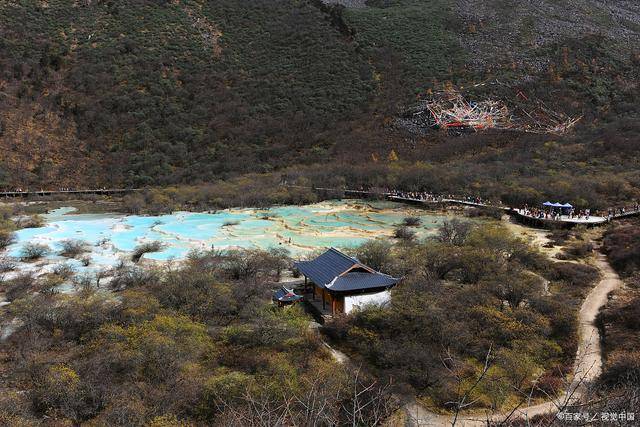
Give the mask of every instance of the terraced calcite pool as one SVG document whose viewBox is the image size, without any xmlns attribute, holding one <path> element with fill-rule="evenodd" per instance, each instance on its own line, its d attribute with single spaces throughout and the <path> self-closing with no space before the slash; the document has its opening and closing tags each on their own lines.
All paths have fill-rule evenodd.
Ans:
<svg viewBox="0 0 640 427">
<path fill-rule="evenodd" d="M 91 264 L 89 270 L 116 264 L 138 245 L 145 242 L 160 241 L 166 245 L 161 252 L 146 254 L 144 258 L 161 261 L 184 258 L 192 249 L 258 248 L 283 247 L 291 251 L 294 256 L 316 249 L 332 246 L 342 248 L 356 246 L 370 239 L 391 237 L 395 226 L 407 216 L 419 216 L 423 222 L 416 230 L 419 238 L 434 232 L 444 218 L 399 204 L 390 202 L 330 201 L 306 206 L 283 206 L 266 209 L 232 209 L 209 213 L 179 212 L 171 215 L 151 216 L 90 214 L 74 215 L 71 208 L 62 208 L 45 215 L 46 225 L 40 228 L 24 229 L 17 232 L 17 242 L 9 248 L 8 255 L 18 258 L 23 247 L 27 242 L 46 244 L 52 251 L 48 261 L 62 260 L 56 253 L 60 248 L 60 242 L 69 239 L 81 239 L 91 244 Z M 77 260 L 65 260 L 80 270 L 84 269 Z"/>
</svg>

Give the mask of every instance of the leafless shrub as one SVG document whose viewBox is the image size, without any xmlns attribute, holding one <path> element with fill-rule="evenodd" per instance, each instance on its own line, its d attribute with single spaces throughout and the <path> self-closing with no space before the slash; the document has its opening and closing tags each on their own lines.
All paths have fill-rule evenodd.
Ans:
<svg viewBox="0 0 640 427">
<path fill-rule="evenodd" d="M 76 290 L 82 292 L 86 292 L 90 291 L 93 287 L 94 282 L 94 278 L 90 273 L 85 273 L 74 277 L 73 281 L 73 285 Z"/>
<path fill-rule="evenodd" d="M 5 257 L 0 257 L 0 273 L 4 273 L 8 272 L 13 271 L 16 269 L 16 263 L 12 259 Z"/>
<path fill-rule="evenodd" d="M 44 244 L 32 243 L 28 243 L 24 245 L 20 253 L 20 257 L 24 260 L 29 261 L 33 261 L 41 258 L 46 256 L 50 253 L 50 249 L 48 245 Z"/>
<path fill-rule="evenodd" d="M 415 227 L 420 225 L 422 220 L 418 217 L 413 216 L 409 216 L 404 218 L 402 224 L 407 227 Z"/>
<path fill-rule="evenodd" d="M 21 274 L 11 280 L 5 282 L 5 296 L 8 301 L 13 301 L 23 297 L 31 290 L 35 287 L 36 283 L 36 278 L 30 273 L 24 273 L 26 274 Z"/>
<path fill-rule="evenodd" d="M 135 266 L 122 265 L 117 267 L 112 271 L 113 277 L 109 284 L 109 288 L 115 291 L 121 291 L 126 289 L 140 287 L 151 284 L 157 280 L 157 275 L 155 271 L 151 269 L 146 269 Z"/>
<path fill-rule="evenodd" d="M 394 237 L 401 240 L 409 242 L 415 240 L 416 234 L 416 233 L 405 226 L 399 226 L 401 227 L 397 227 L 394 231 Z"/>
<path fill-rule="evenodd" d="M 69 258 L 74 258 L 87 251 L 87 242 L 80 240 L 72 239 L 68 239 L 60 242 L 61 249 L 59 253 L 61 256 Z"/>
<path fill-rule="evenodd" d="M 3 250 L 7 248 L 7 247 L 15 242 L 15 234 L 10 232 L 0 232 L 0 250 Z"/>
<path fill-rule="evenodd" d="M 71 278 L 75 273 L 75 269 L 72 265 L 65 263 L 64 263 L 56 265 L 53 269 L 53 273 L 57 276 L 58 276 L 64 280 L 67 280 Z"/>
<path fill-rule="evenodd" d="M 468 222 L 455 219 L 445 220 L 440 228 L 437 236 L 437 240 L 443 243 L 452 244 L 458 246 L 462 245 L 467 237 L 473 226 Z"/>
<path fill-rule="evenodd" d="M 399 407 L 399 402 L 391 392 L 391 384 L 370 379 L 358 368 L 347 373 L 339 372 L 331 378 L 321 377 L 312 378 L 307 380 L 303 391 L 288 396 L 277 396 L 261 390 L 246 390 L 240 398 L 233 400 L 226 396 L 217 396 L 216 403 L 221 414 L 222 425 L 239 426 L 306 425 L 331 425 L 372 426 L 379 425 L 389 418 Z"/>
<path fill-rule="evenodd" d="M 137 262 L 141 259 L 144 254 L 149 253 L 158 252 L 162 250 L 164 246 L 161 242 L 157 241 L 147 242 L 137 246 L 134 250 L 131 258 L 133 262 Z"/>
<path fill-rule="evenodd" d="M 599 276 L 598 270 L 590 266 L 586 265 L 568 262 L 562 263 L 555 263 L 550 273 L 553 280 L 561 280 L 573 286 L 582 287 L 586 287 L 595 282 Z"/>
</svg>

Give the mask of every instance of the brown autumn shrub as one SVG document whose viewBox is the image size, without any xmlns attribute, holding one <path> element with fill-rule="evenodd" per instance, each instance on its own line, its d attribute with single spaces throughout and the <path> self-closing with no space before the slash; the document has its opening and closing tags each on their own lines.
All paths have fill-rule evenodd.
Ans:
<svg viewBox="0 0 640 427">
<path fill-rule="evenodd" d="M 15 237 L 14 233 L 4 231 L 0 231 L 0 250 L 4 250 L 5 249 L 10 245 L 15 242 Z"/>
<path fill-rule="evenodd" d="M 594 247 L 591 242 L 574 242 L 569 245 L 565 247 L 561 253 L 557 254 L 556 258 L 563 260 L 575 260 L 582 259 L 587 257 L 593 253 Z"/>
<path fill-rule="evenodd" d="M 640 228 L 636 225 L 624 225 L 609 230 L 605 233 L 603 241 L 603 250 L 607 255 L 612 265 L 620 274 L 629 275 L 633 272 L 640 269 Z"/>
<path fill-rule="evenodd" d="M 623 385 L 636 385 L 640 383 L 640 351 L 632 352 L 615 352 L 610 355 L 606 363 L 599 381 L 606 387 L 611 388 Z"/>
<path fill-rule="evenodd" d="M 599 273 L 597 269 L 587 265 L 568 262 L 554 263 L 550 272 L 552 280 L 560 280 L 574 287 L 583 288 L 587 287 L 594 283 L 599 277 Z"/>
</svg>

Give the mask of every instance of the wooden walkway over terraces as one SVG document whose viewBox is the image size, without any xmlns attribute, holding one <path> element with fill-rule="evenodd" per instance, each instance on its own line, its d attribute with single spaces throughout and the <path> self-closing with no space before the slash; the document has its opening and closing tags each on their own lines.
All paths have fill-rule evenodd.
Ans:
<svg viewBox="0 0 640 427">
<path fill-rule="evenodd" d="M 457 205 L 500 210 L 512 216 L 518 221 L 531 226 L 544 228 L 559 227 L 572 227 L 578 225 L 583 225 L 588 227 L 606 224 L 614 220 L 618 220 L 636 216 L 640 216 L 640 209 L 636 208 L 630 209 L 607 216 L 590 215 L 589 217 L 584 216 L 578 217 L 574 216 L 562 215 L 555 218 L 533 216 L 521 209 L 498 204 L 480 202 L 447 196 L 429 195 L 429 197 L 419 198 L 405 196 L 398 192 L 390 192 L 386 191 L 342 189 L 321 187 L 312 187 L 316 191 L 343 194 L 348 197 L 376 197 L 398 202 L 414 204 L 435 206 L 442 205 Z M 288 187 L 304 187 L 288 185 Z"/>
</svg>

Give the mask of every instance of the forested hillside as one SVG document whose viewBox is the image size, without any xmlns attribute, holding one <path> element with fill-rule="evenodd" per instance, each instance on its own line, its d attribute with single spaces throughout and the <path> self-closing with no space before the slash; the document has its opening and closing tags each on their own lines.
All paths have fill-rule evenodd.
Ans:
<svg viewBox="0 0 640 427">
<path fill-rule="evenodd" d="M 397 182 L 398 168 L 411 171 L 417 178 L 403 184 L 418 188 L 436 185 L 443 191 L 472 190 L 503 198 L 518 192 L 528 198 L 572 195 L 586 200 L 610 193 L 625 199 L 638 196 L 638 108 L 640 7 L 633 2 L 581 0 L 568 5 L 549 0 L 539 0 L 516 6 L 502 0 L 367 0 L 352 8 L 309 0 L 73 0 L 18 0 L 0 2 L 0 185 L 5 188 L 28 187 L 195 184 L 252 172 L 280 174 L 293 167 L 311 177 L 331 163 L 330 175 L 363 184 Z M 420 100 L 446 87 L 459 89 L 472 98 L 540 100 L 553 109 L 582 119 L 571 133 L 560 136 L 494 131 L 459 136 L 442 133 L 416 134 L 396 125 L 396 118 Z"/>
</svg>

